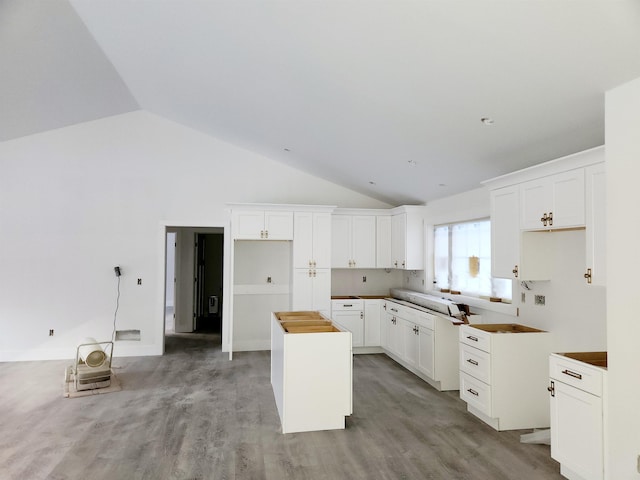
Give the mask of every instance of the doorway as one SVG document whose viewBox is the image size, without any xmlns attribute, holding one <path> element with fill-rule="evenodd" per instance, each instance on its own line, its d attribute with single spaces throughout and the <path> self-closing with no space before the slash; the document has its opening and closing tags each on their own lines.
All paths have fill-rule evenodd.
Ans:
<svg viewBox="0 0 640 480">
<path fill-rule="evenodd" d="M 221 347 L 222 341 L 222 318 L 224 259 L 224 227 L 166 227 L 166 236 L 165 320 L 164 329 L 165 337 L 179 335 L 195 335 L 206 336 L 213 346 Z"/>
</svg>

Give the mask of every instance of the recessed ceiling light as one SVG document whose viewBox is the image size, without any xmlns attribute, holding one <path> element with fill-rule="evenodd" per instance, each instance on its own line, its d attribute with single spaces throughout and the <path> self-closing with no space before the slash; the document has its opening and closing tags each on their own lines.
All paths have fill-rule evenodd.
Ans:
<svg viewBox="0 0 640 480">
<path fill-rule="evenodd" d="M 417 166 L 417 162 L 414 160 L 410 160 L 409 159 L 408 164 L 413 167 Z"/>
<path fill-rule="evenodd" d="M 483 117 L 479 120 L 485 125 L 494 125 L 494 121 L 492 118 L 488 117 Z"/>
</svg>

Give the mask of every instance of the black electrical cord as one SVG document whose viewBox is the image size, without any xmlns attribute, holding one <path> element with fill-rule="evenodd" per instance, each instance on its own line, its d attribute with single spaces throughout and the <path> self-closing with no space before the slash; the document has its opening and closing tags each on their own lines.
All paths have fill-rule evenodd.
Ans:
<svg viewBox="0 0 640 480">
<path fill-rule="evenodd" d="M 117 315 L 119 307 L 120 291 L 120 277 L 118 274 L 117 279 L 117 289 L 116 306 L 114 314 L 113 325 L 112 340 L 110 341 L 115 342 L 116 324 Z"/>
</svg>

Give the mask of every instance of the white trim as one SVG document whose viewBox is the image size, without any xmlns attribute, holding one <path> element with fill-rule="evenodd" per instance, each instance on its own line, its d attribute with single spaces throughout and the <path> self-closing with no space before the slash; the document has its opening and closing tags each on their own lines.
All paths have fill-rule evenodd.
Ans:
<svg viewBox="0 0 640 480">
<path fill-rule="evenodd" d="M 599 163 L 605 161 L 605 147 L 603 145 L 562 157 L 494 178 L 481 182 L 485 186 L 492 190 L 559 173 Z"/>
</svg>

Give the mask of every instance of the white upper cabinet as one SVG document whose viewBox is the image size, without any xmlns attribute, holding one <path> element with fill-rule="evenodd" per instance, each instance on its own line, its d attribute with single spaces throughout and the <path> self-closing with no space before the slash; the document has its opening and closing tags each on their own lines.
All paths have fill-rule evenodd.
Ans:
<svg viewBox="0 0 640 480">
<path fill-rule="evenodd" d="M 525 182 L 520 186 L 521 226 L 522 230 L 545 230 L 562 228 L 581 227 L 585 226 L 585 173 L 583 168 L 580 168 Z"/>
<path fill-rule="evenodd" d="M 424 270 L 424 224 L 423 207 L 415 206 L 404 206 L 393 209 L 393 213 L 391 222 L 392 232 L 391 240 L 392 262 L 392 268 L 411 270 Z"/>
<path fill-rule="evenodd" d="M 272 211 L 266 210 L 232 210 L 232 230 L 234 239 L 261 240 L 293 240 L 293 211 L 277 210 Z"/>
<path fill-rule="evenodd" d="M 376 268 L 376 215 L 333 215 L 332 222 L 332 236 L 331 250 L 332 254 L 331 267 L 336 268 Z"/>
<path fill-rule="evenodd" d="M 518 278 L 520 261 L 520 239 L 519 216 L 519 189 L 517 185 L 498 189 L 490 191 L 491 213 L 491 248 L 492 276 L 500 278 Z"/>
<path fill-rule="evenodd" d="M 391 244 L 392 230 L 392 219 L 391 215 L 376 215 L 376 268 L 393 268 L 392 259 L 392 248 Z"/>
<path fill-rule="evenodd" d="M 584 274 L 585 280 L 588 284 L 602 286 L 606 285 L 606 168 L 605 163 L 601 163 L 585 168 L 586 192 L 586 270 Z"/>
<path fill-rule="evenodd" d="M 331 268 L 331 241 L 332 217 L 330 213 L 324 212 L 303 211 L 294 213 L 294 231 L 293 258 L 294 268 Z"/>
</svg>

